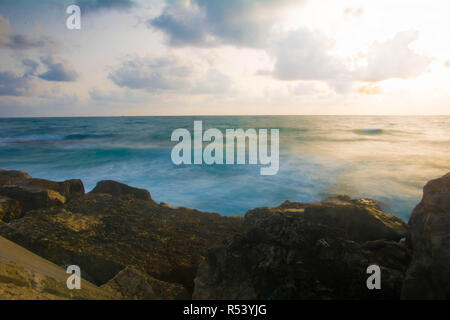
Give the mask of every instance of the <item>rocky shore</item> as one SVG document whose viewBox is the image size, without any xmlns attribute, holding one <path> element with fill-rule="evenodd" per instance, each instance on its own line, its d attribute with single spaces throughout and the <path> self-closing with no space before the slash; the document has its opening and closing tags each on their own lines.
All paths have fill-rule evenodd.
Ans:
<svg viewBox="0 0 450 320">
<path fill-rule="evenodd" d="M 275 208 L 258 208 L 248 211 L 244 217 L 232 217 L 154 202 L 149 191 L 112 181 L 102 181 L 87 195 L 81 180 L 57 182 L 34 178 L 24 172 L 0 170 L 0 297 L 8 299 L 373 299 L 450 299 L 450 173 L 426 184 L 422 200 L 413 211 L 408 223 L 383 211 L 376 201 L 369 199 L 352 199 L 347 196 L 332 197 L 313 203 L 286 202 Z M 79 265 L 85 283 L 80 290 L 70 291 L 65 287 L 66 265 Z M 365 282 L 369 276 L 366 271 L 368 265 L 378 265 L 381 271 L 381 290 L 369 290 Z"/>
</svg>

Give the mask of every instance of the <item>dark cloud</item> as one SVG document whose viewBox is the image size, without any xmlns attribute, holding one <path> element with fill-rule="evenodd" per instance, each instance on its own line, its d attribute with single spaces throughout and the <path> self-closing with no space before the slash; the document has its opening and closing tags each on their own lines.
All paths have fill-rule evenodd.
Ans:
<svg viewBox="0 0 450 320">
<path fill-rule="evenodd" d="M 5 45 L 5 46 L 14 50 L 23 50 L 37 48 L 42 48 L 50 45 L 54 45 L 54 41 L 46 37 L 35 38 L 27 35 L 20 34 L 10 35 L 9 40 Z"/>
<path fill-rule="evenodd" d="M 30 76 L 35 75 L 39 66 L 39 65 L 36 61 L 29 59 L 24 59 L 23 61 L 22 59 L 22 64 L 23 64 L 26 70 L 25 72 L 25 76 Z"/>
<path fill-rule="evenodd" d="M 126 10 L 136 5 L 134 1 L 130 0 L 77 0 L 75 4 L 79 6 L 83 14 L 84 13 L 89 13 L 98 11 L 103 10 L 113 9 L 122 10 Z"/>
<path fill-rule="evenodd" d="M 31 77 L 35 74 L 38 67 L 38 63 L 30 59 L 23 59 L 22 63 L 25 69 L 24 75 L 20 76 L 12 72 L 6 71 L 0 72 L 0 96 L 22 96 L 26 95 L 29 89 Z"/>
<path fill-rule="evenodd" d="M 211 69 L 203 70 L 202 66 L 188 63 L 175 56 L 168 56 L 150 59 L 148 58 L 138 58 L 127 61 L 123 63 L 114 71 L 109 74 L 109 78 L 118 86 L 133 89 L 142 89 L 152 93 L 161 92 L 170 92 L 200 94 L 218 94 L 228 92 L 231 86 L 231 81 L 226 75 L 215 69 Z M 99 98 L 98 92 L 92 92 L 90 96 L 94 99 Z"/>
<path fill-rule="evenodd" d="M 47 71 L 43 73 L 38 75 L 39 78 L 49 81 L 64 82 L 71 82 L 75 81 L 78 77 L 78 73 L 74 70 L 72 68 L 69 63 L 61 59 L 57 59 L 53 57 L 49 57 L 45 58 L 41 58 L 41 62 L 47 67 Z"/>
<path fill-rule="evenodd" d="M 23 50 L 48 47 L 53 47 L 56 45 L 56 41 L 48 37 L 35 37 L 27 35 L 21 34 L 15 34 L 13 33 L 8 19 L 0 15 L 0 47 L 9 48 L 15 50 Z"/>
<path fill-rule="evenodd" d="M 29 82 L 27 76 L 18 76 L 11 72 L 8 71 L 4 72 L 0 72 L 0 96 L 21 96 L 25 94 L 29 87 Z"/>
<path fill-rule="evenodd" d="M 186 64 L 176 57 L 167 57 L 152 59 L 145 59 L 139 58 L 125 62 L 117 69 L 109 74 L 109 77 L 116 85 L 133 89 L 144 89 L 150 92 L 154 92 L 164 90 L 173 90 L 187 88 L 190 84 L 189 80 L 193 73 L 193 69 L 191 65 Z"/>
<path fill-rule="evenodd" d="M 176 0 L 168 2 L 161 15 L 148 21 L 148 25 L 164 32 L 172 46 L 184 46 L 188 45 L 199 46 L 212 46 L 224 44 L 230 44 L 249 47 L 260 47 L 264 45 L 268 35 L 281 10 L 288 5 L 305 2 L 302 0 L 263 0 L 259 1 L 249 0 L 193 0 L 189 1 Z"/>
</svg>

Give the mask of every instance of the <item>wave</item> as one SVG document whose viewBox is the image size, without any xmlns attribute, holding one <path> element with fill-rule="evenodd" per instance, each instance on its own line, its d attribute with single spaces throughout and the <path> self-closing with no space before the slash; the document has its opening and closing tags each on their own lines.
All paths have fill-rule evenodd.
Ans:
<svg viewBox="0 0 450 320">
<path fill-rule="evenodd" d="M 377 128 L 373 128 L 368 129 L 357 129 L 352 131 L 355 133 L 361 135 L 378 135 L 385 134 L 386 132 L 385 130 Z"/>
<path fill-rule="evenodd" d="M 29 135 L 25 136 L 9 137 L 4 138 L 0 138 L 0 142 L 5 143 L 27 143 L 40 142 L 63 140 L 64 136 L 56 135 Z"/>
<path fill-rule="evenodd" d="M 71 134 L 64 137 L 64 140 L 77 140 L 96 139 L 107 138 L 111 138 L 115 136 L 114 134 Z"/>
</svg>

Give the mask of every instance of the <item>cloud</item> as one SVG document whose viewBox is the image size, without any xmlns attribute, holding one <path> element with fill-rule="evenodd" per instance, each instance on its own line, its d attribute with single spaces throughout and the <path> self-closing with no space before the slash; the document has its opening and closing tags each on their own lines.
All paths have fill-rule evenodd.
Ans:
<svg viewBox="0 0 450 320">
<path fill-rule="evenodd" d="M 332 54 L 333 44 L 328 38 L 319 32 L 310 30 L 306 28 L 299 28 L 299 29 L 280 34 L 272 42 L 267 51 L 274 57 L 275 62 L 273 70 L 263 70 L 257 73 L 263 75 L 270 75 L 280 80 L 287 81 L 308 80 L 323 81 L 327 83 L 337 91 L 342 92 L 347 91 L 351 86 L 352 77 L 351 73 L 343 60 Z"/>
<path fill-rule="evenodd" d="M 111 10 L 115 9 L 120 10 L 124 10 L 129 9 L 136 5 L 135 1 L 129 0 L 77 0 L 76 3 L 80 8 L 83 13 L 90 13 L 105 10 Z"/>
<path fill-rule="evenodd" d="M 148 101 L 144 97 L 136 95 L 132 90 L 116 91 L 107 91 L 100 89 L 96 88 L 92 88 L 89 92 L 90 98 L 94 101 L 102 103 L 120 103 L 124 102 L 129 103 L 136 103 Z"/>
<path fill-rule="evenodd" d="M 162 13 L 155 18 L 149 20 L 147 24 L 163 32 L 167 36 L 169 44 L 173 46 L 214 46 L 226 44 L 249 47 L 260 47 L 265 44 L 267 37 L 280 13 L 289 5 L 305 2 L 302 0 L 263 0 L 259 1 L 249 0 L 193 0 L 187 1 L 176 0 L 168 2 Z"/>
<path fill-rule="evenodd" d="M 162 90 L 174 90 L 184 88 L 190 85 L 189 79 L 193 72 L 193 67 L 183 62 L 175 56 L 170 56 L 152 59 L 144 58 L 138 58 L 127 61 L 114 71 L 109 74 L 109 78 L 120 87 L 125 87 L 133 89 L 144 89 L 150 92 L 154 92 Z"/>
<path fill-rule="evenodd" d="M 24 50 L 37 48 L 41 48 L 49 46 L 55 46 L 56 42 L 48 37 L 35 37 L 27 35 L 21 34 L 15 34 L 13 33 L 8 19 L 0 15 L 0 47 L 4 47 L 9 48 L 15 50 Z"/>
<path fill-rule="evenodd" d="M 364 9 L 362 8 L 345 8 L 344 11 L 344 16 L 348 18 L 357 18 L 361 17 L 364 13 Z"/>
<path fill-rule="evenodd" d="M 195 87 L 190 91 L 194 94 L 217 94 L 226 93 L 230 91 L 231 85 L 231 81 L 228 76 L 225 75 L 219 71 L 215 69 L 210 69 L 204 77 L 197 81 Z"/>
<path fill-rule="evenodd" d="M 323 35 L 318 32 L 314 32 L 304 28 L 283 34 L 275 40 L 270 52 L 275 56 L 276 60 L 273 75 L 280 80 L 327 80 L 332 79 L 346 72 L 346 67 L 340 60 L 336 58 L 329 52 L 332 47 L 332 43 Z"/>
<path fill-rule="evenodd" d="M 125 87 L 131 89 L 141 89 L 152 93 L 163 92 L 170 92 L 200 94 L 214 94 L 227 92 L 231 85 L 230 79 L 219 71 L 214 69 L 209 69 L 204 71 L 203 65 L 187 63 L 175 55 L 152 58 L 136 58 L 124 62 L 117 68 L 109 74 L 109 78 L 120 87 Z"/>
<path fill-rule="evenodd" d="M 25 73 L 21 76 L 9 71 L 0 71 L 0 96 L 22 96 L 26 95 L 30 87 L 30 82 L 31 78 L 35 73 L 38 67 L 38 64 L 32 60 L 28 59 L 23 59 L 22 63 L 25 69 Z"/>
<path fill-rule="evenodd" d="M 0 72 L 0 96 L 23 96 L 27 91 L 29 87 L 29 82 L 27 76 L 18 76 L 11 72 L 8 71 L 4 72 Z"/>
<path fill-rule="evenodd" d="M 45 58 L 41 58 L 41 62 L 47 67 L 47 71 L 38 75 L 39 78 L 49 81 L 62 82 L 74 82 L 78 77 L 78 73 L 73 69 L 69 63 L 62 59 L 50 56 Z"/>
<path fill-rule="evenodd" d="M 316 94 L 320 92 L 319 88 L 314 84 L 316 83 L 305 82 L 301 82 L 299 83 L 298 83 L 294 86 L 289 87 L 289 91 L 293 94 L 297 96 L 301 96 L 310 95 Z"/>
<path fill-rule="evenodd" d="M 0 16 L 0 46 L 4 46 L 5 45 L 9 42 L 9 38 L 11 33 L 11 28 L 9 20 L 1 15 Z"/>
<path fill-rule="evenodd" d="M 419 33 L 415 29 L 397 33 L 393 38 L 383 42 L 376 42 L 372 44 L 365 55 L 367 66 L 358 71 L 358 79 L 369 82 L 375 82 L 393 78 L 400 78 L 404 79 L 416 77 L 428 71 L 432 58 L 422 55 L 413 52 L 409 45 L 419 38 Z"/>
<path fill-rule="evenodd" d="M 29 59 L 26 59 L 22 60 L 22 63 L 26 69 L 25 74 L 26 76 L 30 76 L 35 75 L 39 66 L 39 64 L 33 60 Z"/>
<path fill-rule="evenodd" d="M 427 71 L 432 60 L 430 57 L 418 54 L 412 51 L 409 45 L 419 37 L 416 31 L 398 32 L 393 38 L 386 41 L 373 43 L 366 52 L 361 54 L 366 64 L 355 69 L 351 69 L 344 59 L 333 53 L 333 42 L 319 32 L 301 28 L 280 35 L 272 42 L 268 50 L 275 62 L 273 70 L 263 70 L 258 72 L 259 75 L 270 75 L 282 81 L 313 80 L 325 82 L 337 92 L 344 93 L 351 89 L 354 82 L 377 82 L 393 78 L 400 78 L 405 79 L 418 76 Z"/>
<path fill-rule="evenodd" d="M 358 93 L 366 95 L 374 95 L 381 94 L 382 92 L 381 88 L 379 86 L 372 84 L 367 84 L 369 85 L 365 85 L 358 88 L 357 91 Z"/>
</svg>

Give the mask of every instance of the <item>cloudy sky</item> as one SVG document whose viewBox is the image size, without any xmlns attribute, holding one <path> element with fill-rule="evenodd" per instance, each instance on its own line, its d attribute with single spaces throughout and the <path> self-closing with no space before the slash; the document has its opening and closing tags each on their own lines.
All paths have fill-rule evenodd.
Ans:
<svg viewBox="0 0 450 320">
<path fill-rule="evenodd" d="M 44 1 L 0 0 L 0 116 L 179 115 L 310 114 L 450 114 L 450 19 L 450 2 L 446 0 L 185 0 L 50 0 Z M 81 7 L 81 30 L 68 30 L 66 26 L 66 9 L 72 3 Z"/>
</svg>

